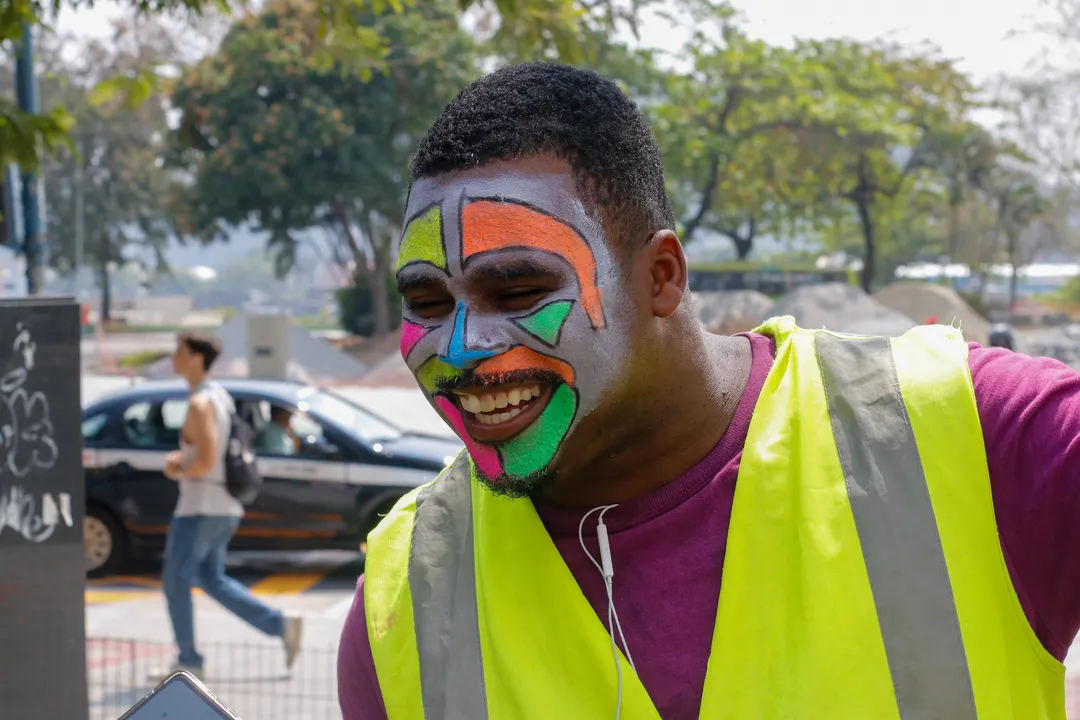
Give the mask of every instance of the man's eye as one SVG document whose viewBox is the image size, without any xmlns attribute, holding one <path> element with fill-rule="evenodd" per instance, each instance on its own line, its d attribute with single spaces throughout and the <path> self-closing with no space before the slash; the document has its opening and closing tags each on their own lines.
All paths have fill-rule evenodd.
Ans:
<svg viewBox="0 0 1080 720">
<path fill-rule="evenodd" d="M 410 300 L 406 299 L 406 305 L 411 312 L 425 318 L 431 318 L 444 316 L 449 314 L 453 308 L 453 303 L 445 299 L 416 299 Z"/>
<path fill-rule="evenodd" d="M 514 299 L 539 297 L 545 294 L 548 291 L 538 288 L 526 288 L 522 289 L 517 289 L 506 291 L 500 295 L 504 299 Z"/>
<path fill-rule="evenodd" d="M 548 294 L 547 290 L 540 288 L 521 288 L 501 292 L 498 297 L 500 304 L 511 309 L 516 309 L 525 308 L 534 304 Z"/>
</svg>

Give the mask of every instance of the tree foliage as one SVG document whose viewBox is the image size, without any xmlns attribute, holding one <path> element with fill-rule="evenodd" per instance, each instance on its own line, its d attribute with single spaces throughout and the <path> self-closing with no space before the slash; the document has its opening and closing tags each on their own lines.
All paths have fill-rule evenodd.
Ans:
<svg viewBox="0 0 1080 720">
<path fill-rule="evenodd" d="M 172 100 L 183 116 L 173 138 L 172 162 L 190 173 L 193 183 L 181 196 L 176 215 L 184 230 L 208 242 L 226 238 L 229 227 L 247 223 L 267 233 L 281 273 L 288 272 L 309 229 L 319 227 L 332 235 L 336 256 L 371 278 L 380 333 L 390 327 L 384 289 L 406 197 L 408 159 L 416 142 L 446 101 L 478 72 L 472 39 L 458 27 L 455 7 L 448 2 L 433 2 L 397 13 L 370 13 L 364 22 L 388 42 L 384 66 L 366 78 L 347 65 L 326 66 L 311 52 L 318 42 L 318 18 L 309 2 L 283 0 L 239 21 L 223 42 L 219 52 L 193 67 L 178 83 Z"/>
<path fill-rule="evenodd" d="M 583 60 L 582 29 L 629 27 L 635 31 L 640 11 L 654 0 L 453 0 L 456 12 L 472 11 L 480 17 L 479 25 L 490 30 L 523 54 L 549 55 L 571 61 Z M 327 67 L 347 63 L 363 75 L 387 67 L 393 40 L 380 34 L 378 28 L 367 22 L 367 17 L 429 5 L 417 0 L 312 0 L 311 6 L 317 25 L 318 42 L 311 48 L 313 58 Z M 66 133 L 72 121 L 62 106 L 34 115 L 22 112 L 10 98 L 0 96 L 0 165 L 16 162 L 29 169 L 37 166 L 43 149 L 47 154 L 72 145 Z M 0 50 L 18 53 L 25 27 L 37 30 L 61 12 L 95 8 L 96 0 L 0 0 Z M 120 0 L 119 5 L 141 17 L 169 16 L 192 19 L 211 13 L 242 16 L 251 5 L 235 0 Z M 102 98 L 120 96 L 130 103 L 151 97 L 168 85 L 153 66 L 141 66 L 102 80 Z"/>
<path fill-rule="evenodd" d="M 669 75 L 664 100 L 653 109 L 657 135 L 663 150 L 671 195 L 685 242 L 702 230 L 731 238 L 739 259 L 748 256 L 756 236 L 850 228 L 854 219 L 862 237 L 863 283 L 867 288 L 877 275 L 876 260 L 881 238 L 897 234 L 883 231 L 885 221 L 904 222 L 908 238 L 919 224 L 918 236 L 927 236 L 931 229 L 904 217 L 904 209 L 928 209 L 927 195 L 942 191 L 929 164 L 928 142 L 961 125 L 972 102 L 973 89 L 966 77 L 928 48 L 907 49 L 891 44 L 833 40 L 797 41 L 793 47 L 776 47 L 748 36 L 729 5 L 708 0 L 692 0 L 685 4 L 692 33 L 681 54 L 691 60 L 691 72 Z"/>
<path fill-rule="evenodd" d="M 51 263 L 62 273 L 71 275 L 80 259 L 76 244 L 77 228 L 81 221 L 84 240 L 81 261 L 92 269 L 102 294 L 102 316 L 109 317 L 111 273 L 132 262 L 153 273 L 168 270 L 163 251 L 173 234 L 165 212 L 169 181 L 161 161 L 167 127 L 165 99 L 158 94 L 134 108 L 116 99 L 105 102 L 93 102 L 96 79 L 155 61 L 169 45 L 169 37 L 157 23 L 131 21 L 118 24 L 115 35 L 107 41 L 93 40 L 68 48 L 76 61 L 64 61 L 58 47 L 43 46 L 47 63 L 55 73 L 43 92 L 43 101 L 68 108 L 75 123 L 71 135 L 72 147 L 45 161 L 43 175 L 49 206 L 46 221 Z"/>
</svg>

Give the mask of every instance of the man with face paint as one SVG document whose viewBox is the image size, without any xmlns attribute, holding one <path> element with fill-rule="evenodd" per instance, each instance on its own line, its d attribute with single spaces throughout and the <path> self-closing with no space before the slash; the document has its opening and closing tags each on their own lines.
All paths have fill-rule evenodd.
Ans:
<svg viewBox="0 0 1080 720">
<path fill-rule="evenodd" d="M 401 352 L 427 397 L 466 445 L 466 452 L 435 481 L 405 496 L 368 539 L 367 565 L 341 639 L 338 691 L 345 720 L 579 718 L 786 720 L 793 718 L 1064 718 L 1063 660 L 1080 620 L 1080 376 L 1057 362 L 967 345 L 953 327 L 921 327 L 893 340 L 798 329 L 790 318 L 772 319 L 750 334 L 718 338 L 701 330 L 687 290 L 686 259 L 676 237 L 657 149 L 644 118 L 615 85 L 589 72 L 558 65 L 532 64 L 503 69 L 474 82 L 449 104 L 418 146 L 396 274 L 404 301 Z"/>
</svg>

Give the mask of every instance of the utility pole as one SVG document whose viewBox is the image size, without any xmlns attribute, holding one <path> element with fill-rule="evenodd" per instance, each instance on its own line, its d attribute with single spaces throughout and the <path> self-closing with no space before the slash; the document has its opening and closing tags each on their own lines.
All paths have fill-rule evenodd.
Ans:
<svg viewBox="0 0 1080 720">
<path fill-rule="evenodd" d="M 74 230 L 75 236 L 75 270 L 74 289 L 77 302 L 82 302 L 82 286 L 81 281 L 84 259 L 84 245 L 85 241 L 84 234 L 84 170 L 83 165 L 84 159 L 81 153 L 83 148 L 80 142 L 78 149 L 79 157 L 76 162 L 75 171 L 75 226 Z"/>
<path fill-rule="evenodd" d="M 42 236 L 38 178 L 34 172 L 25 171 L 22 175 L 23 237 L 23 249 L 26 261 L 27 291 L 29 295 L 38 295 L 44 291 L 45 244 Z M 34 56 L 32 27 L 27 23 L 24 27 L 22 43 L 16 61 L 16 91 L 19 108 L 24 112 L 34 114 L 39 113 L 37 85 L 34 67 Z"/>
</svg>

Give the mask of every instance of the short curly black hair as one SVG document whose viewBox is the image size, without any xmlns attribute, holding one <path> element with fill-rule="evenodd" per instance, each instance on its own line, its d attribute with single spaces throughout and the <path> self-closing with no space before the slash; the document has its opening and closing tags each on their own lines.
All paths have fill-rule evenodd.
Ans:
<svg viewBox="0 0 1080 720">
<path fill-rule="evenodd" d="M 471 83 L 450 101 L 419 143 L 410 167 L 413 180 L 475 167 L 494 161 L 510 160 L 547 154 L 565 160 L 572 169 L 585 202 L 591 202 L 600 213 L 606 231 L 616 250 L 630 250 L 640 246 L 653 232 L 676 227 L 666 192 L 660 153 L 647 121 L 634 103 L 612 82 L 591 71 L 560 64 L 538 62 L 504 67 Z"/>
</svg>

